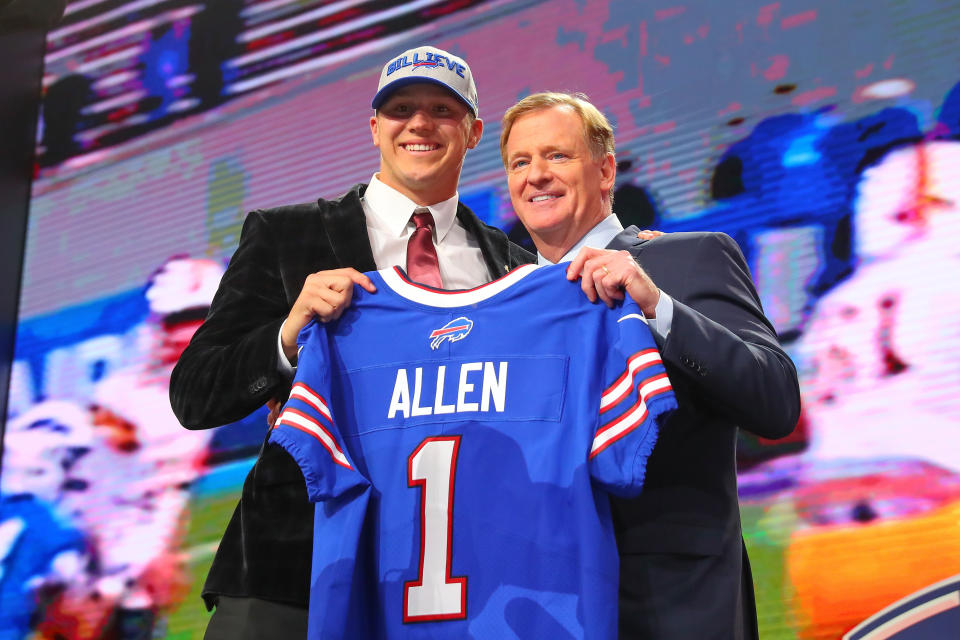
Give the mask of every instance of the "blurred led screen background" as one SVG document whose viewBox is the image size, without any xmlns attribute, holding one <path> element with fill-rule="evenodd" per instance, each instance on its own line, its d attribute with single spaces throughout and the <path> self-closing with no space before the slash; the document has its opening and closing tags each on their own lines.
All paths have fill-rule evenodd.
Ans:
<svg viewBox="0 0 960 640">
<path fill-rule="evenodd" d="M 336 196 L 372 175 L 379 164 L 367 122 L 382 63 L 407 48 L 428 42 L 468 59 L 476 78 L 486 135 L 465 161 L 459 195 L 480 217 L 527 242 L 511 210 L 497 144 L 502 113 L 516 100 L 537 90 L 583 90 L 616 127 L 619 173 L 614 208 L 625 223 L 666 230 L 720 230 L 736 238 L 748 259 L 764 306 L 800 371 L 805 410 L 794 435 L 773 443 L 742 434 L 738 452 L 743 530 L 751 556 L 762 638 L 836 638 L 897 600 L 960 572 L 960 289 L 954 281 L 960 258 L 960 6 L 936 0 L 732 2 L 418 0 L 404 3 L 356 0 L 73 0 L 48 38 L 42 110 L 4 442 L 0 534 L 0 638 L 100 638 L 111 627 L 166 638 L 201 638 L 207 615 L 199 597 L 202 582 L 266 429 L 266 411 L 214 431 L 190 432 L 179 427 L 165 400 L 171 364 L 201 319 L 249 210 Z"/>
</svg>

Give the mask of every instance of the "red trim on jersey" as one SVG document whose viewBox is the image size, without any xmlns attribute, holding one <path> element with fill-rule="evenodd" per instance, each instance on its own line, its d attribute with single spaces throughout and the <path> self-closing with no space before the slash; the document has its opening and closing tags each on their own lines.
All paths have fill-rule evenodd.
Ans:
<svg viewBox="0 0 960 640">
<path fill-rule="evenodd" d="M 445 328 L 437 329 L 432 332 L 429 337 L 433 338 L 442 336 L 446 334 L 467 329 L 470 325 L 464 324 L 453 327 L 449 327 Z"/>
<path fill-rule="evenodd" d="M 618 379 L 606 388 L 601 394 L 601 398 L 611 392 L 618 386 L 623 383 L 628 376 L 632 378 L 638 373 L 651 366 L 663 363 L 659 358 L 643 365 L 631 372 L 630 365 L 635 360 L 653 353 L 659 353 L 655 348 L 641 351 L 634 354 L 627 360 L 625 369 Z M 609 402 L 605 407 L 601 407 L 600 414 L 605 413 L 613 408 L 633 391 L 634 386 L 631 382 L 619 396 Z"/>
<path fill-rule="evenodd" d="M 348 469 L 354 468 L 346 461 L 346 457 L 335 438 L 322 424 L 312 417 L 307 414 L 295 409 L 289 407 L 284 409 L 274 426 L 276 428 L 282 424 L 299 430 L 310 435 L 320 442 L 328 452 L 335 463 Z M 284 414 L 288 412 L 297 415 L 304 419 L 321 431 L 330 439 L 329 443 L 316 433 L 305 427 L 294 422 L 284 419 Z M 336 455 L 339 454 L 344 460 L 339 460 Z"/>
<path fill-rule="evenodd" d="M 642 414 L 631 424 L 618 435 L 611 438 L 598 448 L 591 451 L 588 459 L 592 459 L 614 443 L 626 436 L 634 430 L 647 419 L 649 413 L 645 406 Z M 604 426 L 597 433 L 596 438 L 609 429 L 618 427 L 620 422 L 625 418 L 621 417 Z M 629 411 L 625 412 L 624 416 L 629 415 L 631 411 L 642 403 L 642 400 L 636 404 Z"/>
<path fill-rule="evenodd" d="M 618 434 L 612 437 L 597 449 L 592 450 L 588 458 L 591 459 L 600 453 L 611 445 L 630 433 L 646 420 L 649 414 L 645 404 L 649 399 L 672 390 L 672 386 L 668 385 L 660 389 L 656 389 L 642 394 L 642 388 L 655 381 L 668 378 L 667 373 L 661 373 L 647 379 L 639 385 L 638 389 L 641 393 L 636 402 L 619 416 L 601 427 L 595 434 L 594 441 L 609 431 L 621 428 L 631 414 L 642 406 L 643 410 L 641 415 L 630 423 Z"/>
<path fill-rule="evenodd" d="M 297 395 L 295 399 L 302 401 L 316 410 L 329 420 L 333 426 L 332 414 L 326 401 L 322 396 L 303 382 L 296 382 L 291 389 L 291 397 L 293 397 L 293 391 L 299 387 L 308 392 L 319 400 L 320 407 L 308 398 Z"/>
</svg>

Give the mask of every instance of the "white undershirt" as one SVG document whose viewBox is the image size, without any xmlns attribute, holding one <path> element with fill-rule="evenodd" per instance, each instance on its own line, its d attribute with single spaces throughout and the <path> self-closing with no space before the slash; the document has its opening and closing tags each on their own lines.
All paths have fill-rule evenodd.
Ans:
<svg viewBox="0 0 960 640">
<path fill-rule="evenodd" d="M 374 174 L 361 200 L 368 235 L 375 264 L 378 270 L 395 266 L 406 268 L 407 245 L 415 226 L 410 218 L 418 205 L 403 194 L 382 182 Z M 447 289 L 468 289 L 487 283 L 492 279 L 476 239 L 469 235 L 456 216 L 459 196 L 456 192 L 450 199 L 427 206 L 434 219 L 434 242 L 437 252 L 443 287 Z M 283 326 L 278 334 L 279 370 L 291 377 L 295 370 L 283 353 L 281 337 Z"/>
</svg>

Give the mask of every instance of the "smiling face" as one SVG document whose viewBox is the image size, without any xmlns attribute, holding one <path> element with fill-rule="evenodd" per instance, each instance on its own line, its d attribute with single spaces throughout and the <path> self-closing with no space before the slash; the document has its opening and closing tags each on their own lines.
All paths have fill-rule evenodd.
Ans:
<svg viewBox="0 0 960 640">
<path fill-rule="evenodd" d="M 580 118 L 569 106 L 558 106 L 533 111 L 518 117 L 512 126 L 504 147 L 509 191 L 515 212 L 532 237 L 540 253 L 554 263 L 574 246 L 586 233 L 611 212 L 610 194 L 615 178 L 615 158 L 610 152 L 598 159 L 591 154 Z"/>
<path fill-rule="evenodd" d="M 408 197 L 419 205 L 430 205 L 451 198 L 456 191 L 466 150 L 475 147 L 481 137 L 483 125 L 481 120 L 472 118 L 466 105 L 446 89 L 430 83 L 417 83 L 400 88 L 384 101 L 370 122 L 373 141 L 380 151 L 381 157 L 379 179 Z"/>
</svg>

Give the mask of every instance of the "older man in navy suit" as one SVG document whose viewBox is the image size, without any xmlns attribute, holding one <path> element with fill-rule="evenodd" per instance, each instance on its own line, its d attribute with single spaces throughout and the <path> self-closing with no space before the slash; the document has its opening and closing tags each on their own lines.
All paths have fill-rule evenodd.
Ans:
<svg viewBox="0 0 960 640">
<path fill-rule="evenodd" d="M 501 150 L 514 209 L 536 244 L 540 264 L 571 261 L 567 274 L 571 280 L 578 278 L 588 298 L 610 304 L 628 294 L 640 305 L 656 338 L 677 395 L 679 409 L 668 422 L 649 461 L 643 495 L 636 499 L 612 501 L 621 563 L 620 637 L 627 639 L 736 639 L 757 637 L 757 617 L 751 573 L 741 533 L 736 481 L 735 448 L 738 427 L 769 439 L 789 435 L 799 418 L 800 402 L 796 368 L 780 346 L 773 327 L 764 315 L 743 254 L 732 239 L 720 233 L 676 233 L 650 239 L 638 238 L 637 228 L 623 229 L 611 209 L 616 170 L 612 129 L 604 116 L 580 94 L 545 93 L 529 96 L 507 111 L 503 121 Z"/>
</svg>

